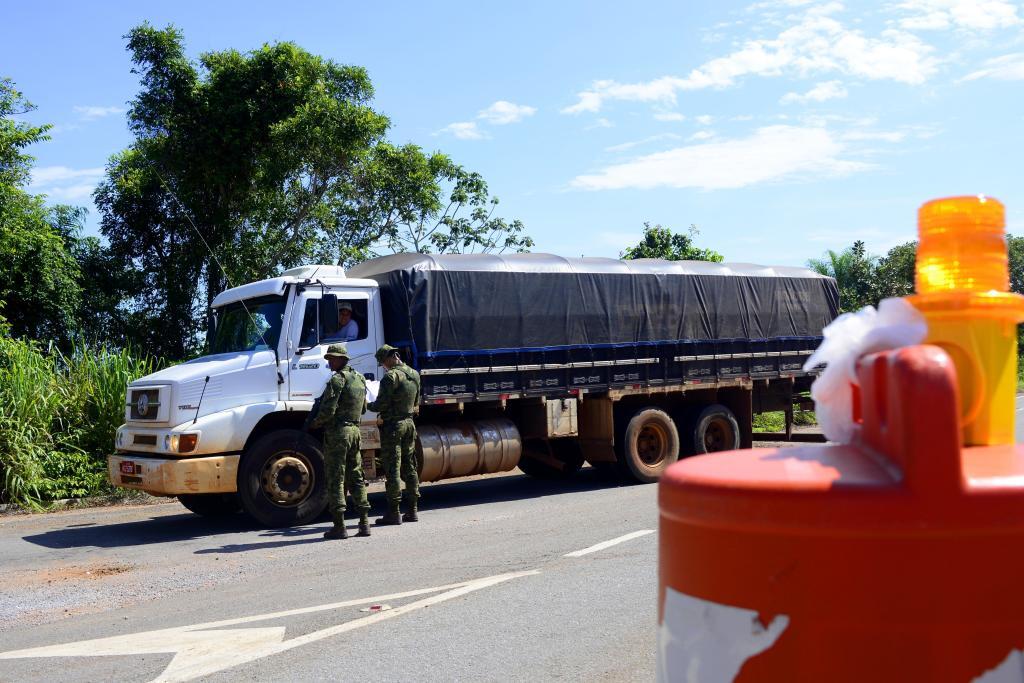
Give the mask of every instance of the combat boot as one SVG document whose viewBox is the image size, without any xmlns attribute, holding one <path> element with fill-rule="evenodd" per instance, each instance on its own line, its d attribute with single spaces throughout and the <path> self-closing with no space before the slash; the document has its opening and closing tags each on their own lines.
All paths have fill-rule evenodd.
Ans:
<svg viewBox="0 0 1024 683">
<path fill-rule="evenodd" d="M 368 537 L 371 535 L 368 518 L 367 516 L 362 516 L 359 521 L 358 532 L 355 536 L 362 537 Z"/>
<path fill-rule="evenodd" d="M 418 522 L 417 505 L 414 501 L 413 503 L 407 506 L 407 511 L 402 516 L 402 522 Z"/>
<path fill-rule="evenodd" d="M 399 512 L 398 506 L 391 507 L 386 514 L 375 521 L 375 525 L 400 525 L 402 522 Z"/>
<path fill-rule="evenodd" d="M 324 533 L 324 538 L 328 540 L 343 539 L 348 539 L 348 533 L 345 525 L 336 523 L 333 527 Z"/>
</svg>

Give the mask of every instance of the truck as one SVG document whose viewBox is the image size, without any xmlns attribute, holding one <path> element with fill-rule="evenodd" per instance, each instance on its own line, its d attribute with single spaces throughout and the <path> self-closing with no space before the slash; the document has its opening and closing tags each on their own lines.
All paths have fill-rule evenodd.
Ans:
<svg viewBox="0 0 1024 683">
<path fill-rule="evenodd" d="M 422 482 L 518 469 L 533 477 L 555 479 L 570 477 L 586 464 L 640 482 L 655 482 L 672 462 L 689 455 L 751 446 L 755 412 L 789 409 L 816 376 L 802 365 L 821 341 L 822 329 L 839 313 L 836 281 L 802 268 L 682 261 L 565 258 L 544 254 L 415 254 L 378 257 L 347 270 L 331 264 L 288 269 L 279 276 L 227 289 L 215 298 L 207 354 L 133 381 L 126 388 L 125 422 L 117 431 L 107 470 L 112 484 L 179 499 L 186 508 L 201 515 L 222 515 L 243 510 L 265 526 L 282 527 L 309 523 L 326 510 L 325 471 L 321 440 L 301 428 L 331 374 L 323 355 L 330 343 L 346 342 L 353 367 L 372 381 L 383 376 L 374 351 L 388 342 L 421 374 L 422 396 L 416 420 L 418 469 Z M 371 478 L 380 441 L 377 415 L 367 412 L 361 426 L 364 467 Z"/>
</svg>

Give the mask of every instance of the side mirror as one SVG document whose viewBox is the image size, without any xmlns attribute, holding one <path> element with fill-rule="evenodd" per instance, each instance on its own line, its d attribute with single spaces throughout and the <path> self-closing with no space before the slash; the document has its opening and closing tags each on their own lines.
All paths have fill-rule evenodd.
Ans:
<svg viewBox="0 0 1024 683">
<path fill-rule="evenodd" d="M 368 381 L 374 381 L 375 379 L 375 374 L 373 373 L 364 373 L 364 378 Z"/>
<path fill-rule="evenodd" d="M 338 332 L 338 300 L 336 295 L 332 294 L 324 294 L 320 301 L 319 308 L 319 321 L 322 337 L 330 336 Z"/>
</svg>

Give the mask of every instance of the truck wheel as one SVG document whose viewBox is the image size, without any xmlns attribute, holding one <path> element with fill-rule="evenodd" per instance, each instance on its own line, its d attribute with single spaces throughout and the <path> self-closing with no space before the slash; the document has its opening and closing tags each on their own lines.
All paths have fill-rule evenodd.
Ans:
<svg viewBox="0 0 1024 683">
<path fill-rule="evenodd" d="M 699 454 L 740 449 L 740 432 L 738 423 L 734 414 L 729 408 L 719 404 L 715 404 L 705 408 L 698 416 L 692 433 L 693 439 L 694 452 Z"/>
<path fill-rule="evenodd" d="M 529 476 L 538 479 L 565 479 L 574 475 L 582 468 L 584 461 L 583 455 L 578 440 L 570 438 L 549 440 L 539 440 L 535 443 L 528 441 L 524 442 L 524 451 L 518 463 L 519 469 Z M 561 463 L 561 467 L 529 456 L 530 451 L 538 451 L 542 454 Z"/>
<path fill-rule="evenodd" d="M 323 454 L 317 441 L 301 431 L 291 429 L 276 431 L 264 436 L 243 455 L 238 474 L 238 491 L 243 509 L 260 523 L 269 527 L 285 527 L 305 524 L 317 518 L 326 509 L 327 497 Z"/>
<path fill-rule="evenodd" d="M 241 510 L 241 505 L 236 494 L 182 494 L 177 496 L 180 503 L 188 510 L 198 515 L 206 517 L 221 517 L 236 513 Z"/>
<path fill-rule="evenodd" d="M 627 424 L 621 439 L 617 440 L 620 464 L 625 472 L 641 483 L 652 483 L 657 481 L 668 466 L 678 460 L 680 447 L 680 438 L 675 424 L 668 414 L 658 408 L 646 408 L 636 413 Z"/>
</svg>

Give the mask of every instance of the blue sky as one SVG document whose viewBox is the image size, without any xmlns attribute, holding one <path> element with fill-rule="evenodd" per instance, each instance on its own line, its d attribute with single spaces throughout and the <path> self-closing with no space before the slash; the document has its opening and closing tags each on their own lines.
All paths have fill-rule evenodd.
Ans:
<svg viewBox="0 0 1024 683">
<path fill-rule="evenodd" d="M 699 245 L 717 249 L 730 261 L 796 265 L 862 238 L 875 254 L 914 236 L 916 206 L 933 197 L 984 192 L 1005 202 L 1010 232 L 1024 233 L 1024 193 L 1020 169 L 1024 156 L 1024 5 L 1008 0 L 910 0 L 887 3 L 816 3 L 799 0 L 700 3 L 528 2 L 446 2 L 341 3 L 179 2 L 144 8 L 143 3 L 18 3 L 5 8 L 0 33 L 0 68 L 38 107 L 29 119 L 56 124 L 50 141 L 31 150 L 37 158 L 32 190 L 59 201 L 90 207 L 89 231 L 99 224 L 89 196 L 108 157 L 130 143 L 124 113 L 138 89 L 122 36 L 141 21 L 182 28 L 190 54 L 288 40 L 338 62 L 366 66 L 378 92 L 373 106 L 392 118 L 391 140 L 443 151 L 487 180 L 506 217 L 523 219 L 539 250 L 565 255 L 614 256 L 639 238 L 644 220 L 681 231 L 696 223 Z"/>
</svg>

